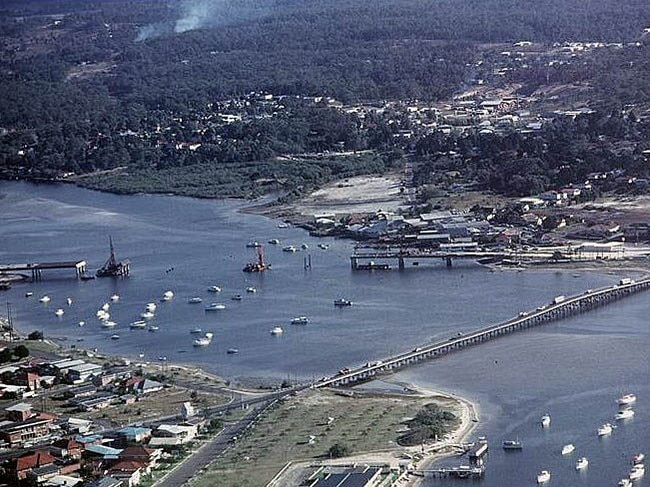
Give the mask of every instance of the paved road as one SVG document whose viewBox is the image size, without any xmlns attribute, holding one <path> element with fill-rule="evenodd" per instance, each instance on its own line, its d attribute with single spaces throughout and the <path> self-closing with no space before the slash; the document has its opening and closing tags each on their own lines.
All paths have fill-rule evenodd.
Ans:
<svg viewBox="0 0 650 487">
<path fill-rule="evenodd" d="M 249 425 L 253 422 L 268 403 L 264 403 L 250 410 L 242 419 L 235 423 L 226 426 L 220 433 L 189 457 L 166 477 L 153 485 L 156 487 L 181 487 L 187 482 L 196 474 L 228 449 L 232 444 L 232 438 L 235 436 L 240 436 Z"/>
</svg>

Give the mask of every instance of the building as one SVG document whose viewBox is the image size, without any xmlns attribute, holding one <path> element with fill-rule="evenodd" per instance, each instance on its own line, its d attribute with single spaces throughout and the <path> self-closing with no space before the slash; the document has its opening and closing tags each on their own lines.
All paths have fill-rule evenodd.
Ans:
<svg viewBox="0 0 650 487">
<path fill-rule="evenodd" d="M 103 371 L 102 365 L 87 363 L 76 365 L 68 368 L 67 377 L 69 382 L 75 383 L 79 383 L 84 382 L 92 377 L 100 375 Z"/>
<path fill-rule="evenodd" d="M 54 418 L 51 416 L 42 414 L 23 421 L 16 422 L 0 427 L 0 439 L 13 447 L 23 446 L 27 442 L 32 442 L 49 436 L 50 432 L 50 426 L 53 422 Z"/>
<path fill-rule="evenodd" d="M 55 458 L 46 451 L 42 450 L 36 450 L 38 451 L 29 452 L 9 461 L 5 467 L 5 471 L 8 477 L 18 481 L 26 479 L 29 472 L 36 468 L 54 465 Z"/>
</svg>

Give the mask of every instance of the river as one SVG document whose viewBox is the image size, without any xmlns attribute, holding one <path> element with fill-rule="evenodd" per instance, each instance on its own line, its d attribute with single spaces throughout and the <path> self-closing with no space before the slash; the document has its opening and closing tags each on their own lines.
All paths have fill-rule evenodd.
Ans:
<svg viewBox="0 0 650 487">
<path fill-rule="evenodd" d="M 36 185 L 19 182 L 0 182 L 0 261 L 9 263 L 85 259 L 93 271 L 108 257 L 108 237 L 113 236 L 118 257 L 131 259 L 132 271 L 130 278 L 77 281 L 72 270 L 45 272 L 42 281 L 17 285 L 0 298 L 11 303 L 16 326 L 22 331 L 43 330 L 46 336 L 64 339 L 64 343 L 142 359 L 194 363 L 227 378 L 312 379 L 457 333 L 501 320 L 550 301 L 555 296 L 615 283 L 619 277 L 605 273 L 556 271 L 494 272 L 472 263 L 460 263 L 448 270 L 443 263 L 401 271 L 351 272 L 348 258 L 353 246 L 350 241 L 312 238 L 298 228 L 277 228 L 279 222 L 240 212 L 245 203 L 149 195 L 120 196 L 89 191 L 68 185 Z M 650 452 L 647 415 L 650 332 L 646 323 L 650 305 L 644 293 L 596 311 L 488 343 L 397 374 L 394 379 L 457 392 L 477 402 L 481 413 L 480 433 L 491 439 L 488 473 L 481 483 L 488 487 L 533 485 L 536 472 L 546 467 L 554 473 L 551 485 L 614 485 L 629 470 L 629 457 L 635 450 Z M 611 439 L 597 440 L 596 428 L 616 413 L 615 397 L 631 389 L 639 398 L 636 418 L 616 429 Z M 282 244 L 264 246 L 272 269 L 264 274 L 244 274 L 241 267 L 255 257 L 247 242 L 266 242 L 276 237 Z M 128 328 L 150 301 L 159 303 L 154 323 L 161 328 L 155 333 Z M 102 328 L 94 313 L 115 292 L 122 298 L 109 311 L 117 326 L 113 331 Z M 210 347 L 192 348 L 194 326 L 215 333 Z M 501 440 L 516 437 L 524 443 L 524 452 L 506 455 L 499 447 Z M 577 456 L 588 456 L 592 464 L 580 475 L 573 468 Z M 539 428 L 538 418 L 548 411 L 554 420 L 548 431 Z M 564 459 L 559 453 L 563 443 L 576 443 L 577 451 Z M 354 301 L 353 307 L 337 309 L 332 301 L 341 296 Z M 203 307 L 213 301 L 225 304 L 226 310 L 206 313 Z M 306 243 L 309 249 L 287 254 L 280 247 Z M 303 315 L 311 319 L 307 326 L 289 325 L 290 318 Z M 176 294 L 171 302 L 157 302 L 166 289 Z M 312 269 L 303 270 L 303 258 L 311 253 Z M 206 292 L 211 284 L 224 288 L 220 295 Z M 269 331 L 279 324 L 285 332 L 273 337 Z M 203 304 L 188 304 L 188 297 L 203 297 Z M 53 299 L 46 305 L 37 300 L 45 293 Z M 58 307 L 66 312 L 60 319 L 53 314 Z M 231 301 L 233 294 L 242 294 L 242 301 Z M 227 355 L 228 348 L 237 348 L 240 353 Z M 319 242 L 329 244 L 327 251 L 318 248 Z M 251 285 L 257 293 L 244 292 Z"/>
</svg>

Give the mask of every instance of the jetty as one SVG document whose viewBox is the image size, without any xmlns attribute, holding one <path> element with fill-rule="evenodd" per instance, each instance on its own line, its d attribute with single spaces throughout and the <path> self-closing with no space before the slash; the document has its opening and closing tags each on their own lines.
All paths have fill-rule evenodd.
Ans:
<svg viewBox="0 0 650 487">
<path fill-rule="evenodd" d="M 0 264 L 0 274 L 6 274 L 26 272 L 30 272 L 32 281 L 37 281 L 41 279 L 43 271 L 48 270 L 70 269 L 74 270 L 78 279 L 86 272 L 87 264 L 85 260 L 77 260 L 75 261 L 52 262 L 30 263 L 6 264 Z"/>
</svg>

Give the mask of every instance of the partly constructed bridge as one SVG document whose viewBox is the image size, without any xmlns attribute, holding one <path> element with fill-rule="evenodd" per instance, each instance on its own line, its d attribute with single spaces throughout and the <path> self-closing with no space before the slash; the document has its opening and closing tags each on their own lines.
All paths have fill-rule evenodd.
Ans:
<svg viewBox="0 0 650 487">
<path fill-rule="evenodd" d="M 335 376 L 324 378 L 312 385 L 313 388 L 351 385 L 358 382 L 370 380 L 379 375 L 400 369 L 459 350 L 474 346 L 496 338 L 575 315 L 603 306 L 623 298 L 650 288 L 650 277 L 635 281 L 623 278 L 618 285 L 596 290 L 588 290 L 579 295 L 568 297 L 558 297 L 550 304 L 529 312 L 522 312 L 518 317 L 468 333 L 443 341 L 423 345 L 408 352 L 372 362 L 352 370 L 344 369 Z"/>
</svg>

